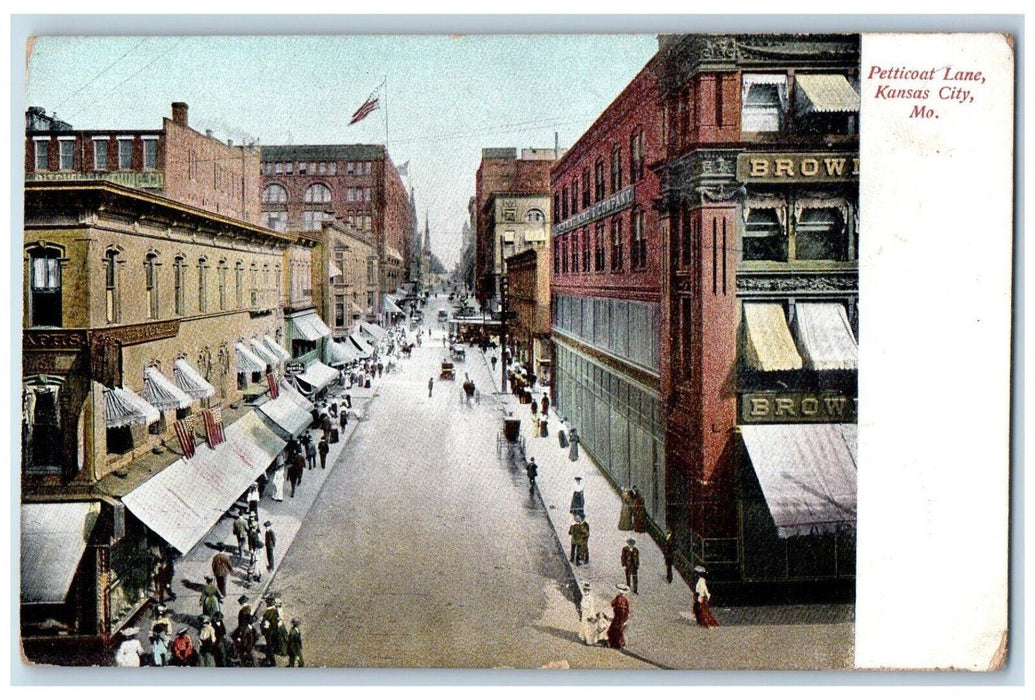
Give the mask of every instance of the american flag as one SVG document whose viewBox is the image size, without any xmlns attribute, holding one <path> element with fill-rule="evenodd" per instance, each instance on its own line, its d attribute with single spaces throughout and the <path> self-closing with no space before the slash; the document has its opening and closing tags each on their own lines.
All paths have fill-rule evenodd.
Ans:
<svg viewBox="0 0 1035 700">
<path fill-rule="evenodd" d="M 374 90 L 369 97 L 353 114 L 349 125 L 353 125 L 366 118 L 371 113 L 379 108 L 378 88 Z"/>
<path fill-rule="evenodd" d="M 174 429 L 184 456 L 188 459 L 192 458 L 195 453 L 195 445 L 193 429 L 183 420 L 179 420 L 174 423 Z"/>
<path fill-rule="evenodd" d="M 270 394 L 270 398 L 274 400 L 278 398 L 279 394 L 279 387 L 276 378 L 272 372 L 266 374 L 267 383 L 269 388 Z"/>
<path fill-rule="evenodd" d="M 223 442 L 224 438 L 221 416 L 216 416 L 212 410 L 204 410 L 202 414 L 205 426 L 206 438 L 210 448 L 214 448 Z"/>
</svg>

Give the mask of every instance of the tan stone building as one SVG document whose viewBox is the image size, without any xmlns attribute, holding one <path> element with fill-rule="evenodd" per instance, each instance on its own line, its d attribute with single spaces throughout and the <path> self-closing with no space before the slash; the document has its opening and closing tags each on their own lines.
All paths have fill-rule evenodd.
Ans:
<svg viewBox="0 0 1035 700">
<path fill-rule="evenodd" d="M 316 306 L 325 317 L 335 339 L 342 339 L 349 335 L 355 322 L 373 318 L 378 292 L 378 257 L 369 232 L 358 230 L 338 221 L 323 223 L 324 245 L 317 250 L 321 257 L 315 264 L 317 269 L 328 273 L 314 276 L 314 292 L 316 296 Z"/>
<path fill-rule="evenodd" d="M 504 260 L 530 249 L 546 249 L 548 243 L 551 220 L 550 199 L 548 192 L 536 195 L 509 193 L 490 194 L 488 206 L 487 232 L 490 239 L 488 245 L 492 258 L 491 272 L 496 278 L 505 273 Z"/>
<path fill-rule="evenodd" d="M 508 337 L 513 346 L 515 359 L 523 365 L 526 372 L 531 372 L 541 386 L 549 386 L 552 374 L 553 360 L 550 338 L 550 250 L 547 246 L 531 248 L 505 259 L 509 288 L 509 308 L 512 316 L 509 322 Z"/>
</svg>

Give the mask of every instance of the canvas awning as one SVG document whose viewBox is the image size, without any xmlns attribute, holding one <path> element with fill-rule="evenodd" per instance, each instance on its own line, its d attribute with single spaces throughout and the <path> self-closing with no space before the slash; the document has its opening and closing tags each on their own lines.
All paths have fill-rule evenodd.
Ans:
<svg viewBox="0 0 1035 700">
<path fill-rule="evenodd" d="M 70 503 L 45 503 L 21 504 L 21 604 L 64 603 L 95 523 L 101 506 L 98 502 L 74 502 Z"/>
<path fill-rule="evenodd" d="M 358 350 L 361 358 L 368 358 L 373 354 L 374 350 L 370 344 L 357 333 L 354 333 L 348 337 L 349 339 Z"/>
<path fill-rule="evenodd" d="M 796 303 L 794 326 L 800 343 L 801 353 L 806 367 L 817 370 L 856 370 L 858 366 L 858 348 L 844 306 L 837 303 Z"/>
<path fill-rule="evenodd" d="M 354 361 L 360 359 L 358 351 L 351 344 L 347 345 L 336 342 L 331 342 L 326 345 L 327 356 L 326 360 L 329 365 L 343 365 Z"/>
<path fill-rule="evenodd" d="M 160 420 L 161 415 L 157 409 L 132 391 L 123 387 L 116 387 L 104 389 L 106 428 L 116 428 L 134 425 L 149 425 Z"/>
<path fill-rule="evenodd" d="M 265 372 L 267 367 L 266 363 L 257 356 L 242 343 L 238 342 L 235 346 L 237 367 L 237 372 L 241 373 L 254 372 Z"/>
<path fill-rule="evenodd" d="M 278 343 L 270 336 L 266 335 L 263 339 L 266 345 L 275 355 L 279 357 L 282 362 L 286 362 L 291 360 L 291 354 L 282 346 Z"/>
<path fill-rule="evenodd" d="M 743 359 L 749 368 L 761 371 L 797 370 L 803 368 L 803 361 L 796 348 L 787 325 L 782 305 L 773 303 L 757 303 L 745 302 L 743 306 L 745 329 L 744 336 Z"/>
<path fill-rule="evenodd" d="M 860 97 L 849 83 L 844 75 L 836 74 L 797 74 L 795 83 L 805 98 L 802 112 L 831 113 L 858 112 L 860 108 Z"/>
<path fill-rule="evenodd" d="M 391 246 L 386 246 L 386 254 L 388 258 L 397 260 L 401 262 L 403 258 L 399 251 L 395 248 Z"/>
<path fill-rule="evenodd" d="M 187 408 L 193 403 L 194 398 L 187 394 L 168 379 L 156 367 L 147 367 L 145 371 L 145 384 L 141 397 L 160 411 Z"/>
<path fill-rule="evenodd" d="M 225 439 L 241 459 L 251 470 L 251 475 L 254 480 L 267 469 L 286 445 L 286 441 L 279 436 L 254 411 L 246 414 L 225 430 Z"/>
<path fill-rule="evenodd" d="M 333 261 L 329 261 L 328 266 L 328 273 L 330 278 L 344 275 L 342 271 Z"/>
<path fill-rule="evenodd" d="M 319 317 L 315 312 L 289 318 L 289 334 L 294 338 L 314 342 L 331 334 L 330 330 Z"/>
<path fill-rule="evenodd" d="M 318 392 L 328 386 L 333 382 L 339 378 L 339 372 L 318 361 L 315 361 L 308 366 L 304 372 L 294 377 L 311 388 L 305 393 L 311 393 Z"/>
<path fill-rule="evenodd" d="M 391 313 L 404 314 L 404 313 L 395 300 L 390 295 L 383 295 L 383 306 L 384 310 Z"/>
<path fill-rule="evenodd" d="M 775 424 L 771 425 L 741 425 L 741 434 L 780 537 L 829 533 L 856 522 L 857 466 L 857 426 L 853 424 Z"/>
<path fill-rule="evenodd" d="M 257 407 L 258 412 L 267 419 L 275 431 L 282 437 L 296 438 L 312 423 L 311 406 L 307 410 L 285 390 L 285 384 L 281 383 L 281 395 L 276 399 L 265 403 Z M 291 391 L 300 398 L 305 399 L 292 388 Z"/>
<path fill-rule="evenodd" d="M 388 333 L 380 325 L 371 323 L 362 322 L 360 325 L 360 332 L 366 335 L 376 341 L 383 339 Z"/>
<path fill-rule="evenodd" d="M 280 381 L 281 397 L 286 396 L 306 412 L 311 414 L 315 407 L 313 403 L 311 402 L 287 381 Z"/>
<path fill-rule="evenodd" d="M 266 365 L 275 366 L 281 364 L 281 359 L 262 342 L 252 338 L 248 344 L 253 351 Z"/>
<path fill-rule="evenodd" d="M 178 387 L 190 396 L 196 399 L 201 399 L 214 395 L 216 389 L 182 357 L 174 362 L 174 378 Z"/>
</svg>

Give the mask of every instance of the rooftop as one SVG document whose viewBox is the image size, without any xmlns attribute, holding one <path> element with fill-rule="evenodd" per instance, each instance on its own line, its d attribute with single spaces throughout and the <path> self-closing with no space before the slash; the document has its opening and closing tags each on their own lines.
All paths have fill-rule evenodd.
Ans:
<svg viewBox="0 0 1035 700">
<path fill-rule="evenodd" d="M 385 155 L 385 149 L 384 145 L 362 144 L 347 144 L 343 145 L 265 145 L 261 147 L 261 157 L 264 162 L 287 160 L 309 161 L 314 160 L 373 160 L 382 159 Z"/>
</svg>

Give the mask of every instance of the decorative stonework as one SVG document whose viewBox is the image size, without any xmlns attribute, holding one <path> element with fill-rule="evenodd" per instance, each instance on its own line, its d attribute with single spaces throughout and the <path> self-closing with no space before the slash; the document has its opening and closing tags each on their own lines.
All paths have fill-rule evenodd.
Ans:
<svg viewBox="0 0 1035 700">
<path fill-rule="evenodd" d="M 747 276 L 743 274 L 738 274 L 737 281 L 737 291 L 750 293 L 785 292 L 858 292 L 858 274 L 854 272 L 842 273 L 795 274 L 787 275 L 764 274 Z"/>
</svg>

